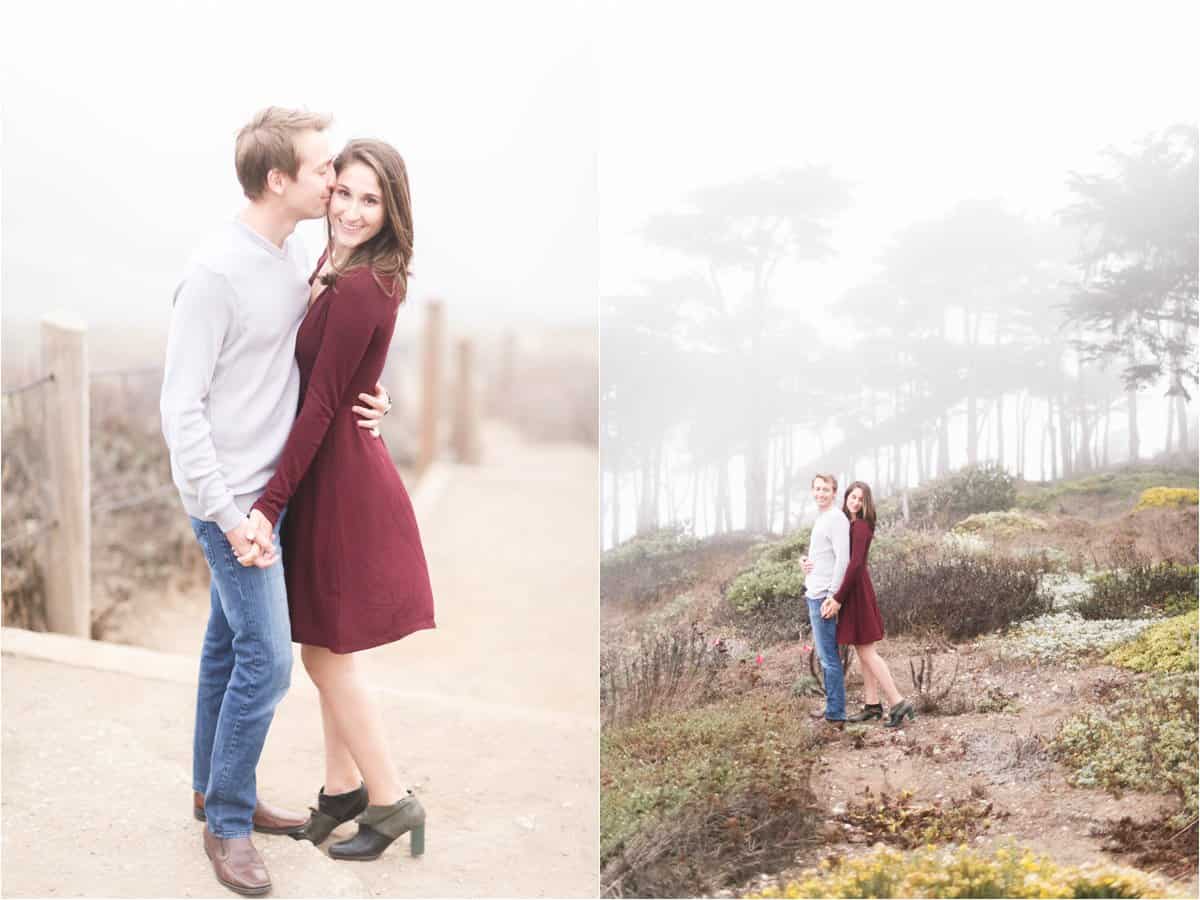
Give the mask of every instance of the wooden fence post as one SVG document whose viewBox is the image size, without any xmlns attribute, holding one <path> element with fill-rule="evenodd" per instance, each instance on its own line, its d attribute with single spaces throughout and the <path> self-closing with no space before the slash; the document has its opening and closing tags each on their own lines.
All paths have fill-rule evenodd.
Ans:
<svg viewBox="0 0 1200 900">
<path fill-rule="evenodd" d="M 423 353 L 423 373 L 421 423 L 417 465 L 418 476 L 424 472 L 437 456 L 437 428 L 441 395 L 441 359 L 444 325 L 444 311 L 442 301 L 430 301 L 426 316 Z"/>
<path fill-rule="evenodd" d="M 89 411 L 89 382 L 85 324 L 66 316 L 49 316 L 42 319 L 42 370 L 54 377 L 45 387 L 45 425 L 44 438 L 53 507 L 52 517 L 58 524 L 48 535 L 50 553 L 46 556 L 46 618 L 49 631 L 91 638 L 91 556 Z"/>
<path fill-rule="evenodd" d="M 459 462 L 467 464 L 477 464 L 479 460 L 478 412 L 473 379 L 472 365 L 473 349 L 471 341 L 463 339 L 458 342 L 458 369 L 455 390 L 456 394 L 453 442 L 456 457 Z"/>
</svg>

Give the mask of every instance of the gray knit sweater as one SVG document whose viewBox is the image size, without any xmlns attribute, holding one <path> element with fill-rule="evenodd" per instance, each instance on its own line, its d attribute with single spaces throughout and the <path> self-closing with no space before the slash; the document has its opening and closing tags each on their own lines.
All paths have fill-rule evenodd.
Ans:
<svg viewBox="0 0 1200 900">
<path fill-rule="evenodd" d="M 188 514 L 218 524 L 226 533 L 241 523 L 271 476 L 296 415 L 300 380 L 294 357 L 295 338 L 307 307 L 309 288 L 296 236 L 288 237 L 282 250 L 237 220 L 219 231 L 195 253 L 175 293 L 160 402 L 163 434 L 169 447 L 172 475 Z"/>
</svg>

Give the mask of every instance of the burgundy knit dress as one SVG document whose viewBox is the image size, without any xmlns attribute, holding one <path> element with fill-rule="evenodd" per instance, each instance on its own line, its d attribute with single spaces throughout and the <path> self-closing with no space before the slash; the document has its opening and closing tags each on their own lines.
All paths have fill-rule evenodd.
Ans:
<svg viewBox="0 0 1200 900">
<path fill-rule="evenodd" d="M 850 558 L 842 584 L 835 595 L 841 604 L 838 616 L 836 637 L 839 644 L 865 645 L 878 641 L 884 636 L 883 622 L 877 605 L 876 597 L 867 566 L 867 558 L 874 531 L 866 520 L 856 518 L 850 524 Z"/>
<path fill-rule="evenodd" d="M 295 353 L 300 375 L 300 409 L 274 474 L 255 506 L 274 524 L 287 505 L 281 540 L 293 641 L 347 653 L 395 641 L 413 632 L 435 627 L 432 593 L 424 552 L 410 499 L 382 439 L 356 425 L 358 393 L 374 394 L 390 345 L 400 301 L 383 291 L 368 268 L 358 268 L 342 276 L 313 302 L 297 334 Z"/>
</svg>

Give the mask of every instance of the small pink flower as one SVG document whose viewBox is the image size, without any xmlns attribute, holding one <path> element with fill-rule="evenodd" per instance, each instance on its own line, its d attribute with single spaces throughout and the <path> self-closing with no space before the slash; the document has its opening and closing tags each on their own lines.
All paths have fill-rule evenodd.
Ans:
<svg viewBox="0 0 1200 900">
<path fill-rule="evenodd" d="M 803 651 L 807 653 L 812 651 L 812 649 L 811 645 L 804 645 L 803 647 Z"/>
<path fill-rule="evenodd" d="M 756 659 L 756 664 L 758 665 L 762 665 L 764 657 L 760 654 L 759 654 Z"/>
</svg>

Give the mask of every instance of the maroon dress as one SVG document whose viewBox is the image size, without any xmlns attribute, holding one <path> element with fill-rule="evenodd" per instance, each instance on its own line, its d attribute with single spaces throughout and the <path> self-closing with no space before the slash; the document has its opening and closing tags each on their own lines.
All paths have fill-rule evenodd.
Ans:
<svg viewBox="0 0 1200 900">
<path fill-rule="evenodd" d="M 431 586 L 413 507 L 383 440 L 357 425 L 358 393 L 374 394 L 391 341 L 400 301 L 387 295 L 367 268 L 359 268 L 342 276 L 315 299 L 298 331 L 295 352 L 300 378 L 300 408 L 276 469 L 255 507 L 274 524 L 287 505 L 281 539 L 293 641 L 347 653 L 394 641 L 418 630 L 435 627 Z"/>
<path fill-rule="evenodd" d="M 867 557 L 873 534 L 872 526 L 865 520 L 856 518 L 850 524 L 850 558 L 842 584 L 835 595 L 841 605 L 838 615 L 836 638 L 839 644 L 865 645 L 879 641 L 884 635 L 883 623 L 877 604 L 876 597 L 867 566 Z"/>
</svg>

